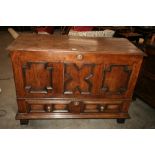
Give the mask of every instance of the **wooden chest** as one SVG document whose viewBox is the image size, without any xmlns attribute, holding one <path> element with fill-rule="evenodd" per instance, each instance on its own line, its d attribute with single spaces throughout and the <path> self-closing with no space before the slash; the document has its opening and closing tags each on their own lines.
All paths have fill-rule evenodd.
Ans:
<svg viewBox="0 0 155 155">
<path fill-rule="evenodd" d="M 135 86 L 144 54 L 126 39 L 120 38 L 86 38 L 88 39 L 64 36 L 56 37 L 46 35 L 26 34 L 18 37 L 7 49 L 10 50 L 15 82 L 18 108 L 16 119 L 20 120 L 21 124 L 27 124 L 30 119 L 70 118 L 116 118 L 119 123 L 124 122 L 125 118 L 129 118 L 128 111 L 132 98 L 133 91 Z"/>
</svg>

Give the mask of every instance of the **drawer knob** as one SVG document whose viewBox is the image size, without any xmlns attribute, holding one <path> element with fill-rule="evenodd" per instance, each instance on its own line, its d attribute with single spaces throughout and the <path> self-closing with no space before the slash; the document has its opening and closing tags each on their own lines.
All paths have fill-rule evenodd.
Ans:
<svg viewBox="0 0 155 155">
<path fill-rule="evenodd" d="M 46 105 L 45 110 L 46 108 L 46 112 L 51 112 L 52 110 L 52 109 L 51 105 Z"/>
<path fill-rule="evenodd" d="M 103 105 L 101 106 L 100 107 L 100 111 L 104 111 L 105 107 Z"/>
<path fill-rule="evenodd" d="M 83 55 L 79 54 L 78 56 L 77 54 L 77 60 L 82 60 L 83 59 Z"/>
</svg>

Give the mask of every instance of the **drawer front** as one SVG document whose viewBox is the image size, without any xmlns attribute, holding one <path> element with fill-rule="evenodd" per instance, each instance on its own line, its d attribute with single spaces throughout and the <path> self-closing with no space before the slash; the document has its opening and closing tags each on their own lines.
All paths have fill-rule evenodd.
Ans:
<svg viewBox="0 0 155 155">
<path fill-rule="evenodd" d="M 141 62 L 141 58 L 137 57 L 129 56 L 131 57 L 123 56 L 111 55 L 107 55 L 95 53 L 83 53 L 77 52 L 73 53 L 63 52 L 61 53 L 39 52 L 36 54 L 29 52 L 24 52 L 18 54 L 17 52 L 15 56 L 12 55 L 15 79 L 17 94 L 18 97 L 38 97 L 42 98 L 51 97 L 84 97 L 88 98 L 91 97 L 114 98 L 130 98 L 132 94 L 135 85 L 139 70 Z"/>
<path fill-rule="evenodd" d="M 29 113 L 52 113 L 50 114 L 58 113 L 79 114 L 86 113 L 84 114 L 90 113 L 94 114 L 95 113 L 115 113 L 124 112 L 125 108 L 124 110 L 125 105 L 124 101 L 91 101 L 93 100 L 87 101 L 82 101 L 76 100 L 78 101 L 72 100 L 32 100 L 18 100 L 19 112 L 24 113 L 24 112 Z M 25 110 L 23 109 L 21 108 L 25 108 Z"/>
</svg>

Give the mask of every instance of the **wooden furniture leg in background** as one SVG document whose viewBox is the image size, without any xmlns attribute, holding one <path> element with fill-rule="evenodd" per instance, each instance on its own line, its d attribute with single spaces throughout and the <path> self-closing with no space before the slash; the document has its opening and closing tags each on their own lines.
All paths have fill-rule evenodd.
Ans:
<svg viewBox="0 0 155 155">
<path fill-rule="evenodd" d="M 127 119 L 122 118 L 118 118 L 117 121 L 117 123 L 121 124 L 120 123 L 122 124 L 126 122 L 124 121 Z"/>
<path fill-rule="evenodd" d="M 29 121 L 30 120 L 25 119 L 24 120 L 20 120 L 20 124 L 23 125 L 28 125 Z"/>
</svg>

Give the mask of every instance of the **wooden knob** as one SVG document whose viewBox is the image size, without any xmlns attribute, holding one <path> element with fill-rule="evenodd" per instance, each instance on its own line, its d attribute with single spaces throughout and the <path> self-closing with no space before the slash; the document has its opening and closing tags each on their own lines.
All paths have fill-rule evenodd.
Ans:
<svg viewBox="0 0 155 155">
<path fill-rule="evenodd" d="M 100 107 L 100 111 L 104 111 L 105 107 L 103 105 L 101 106 Z"/>
<path fill-rule="evenodd" d="M 78 56 L 77 54 L 77 60 L 82 60 L 83 59 L 83 55 L 79 54 Z"/>
<path fill-rule="evenodd" d="M 46 105 L 45 110 L 46 108 L 46 112 L 51 112 L 52 110 L 52 109 L 51 105 Z"/>
</svg>

